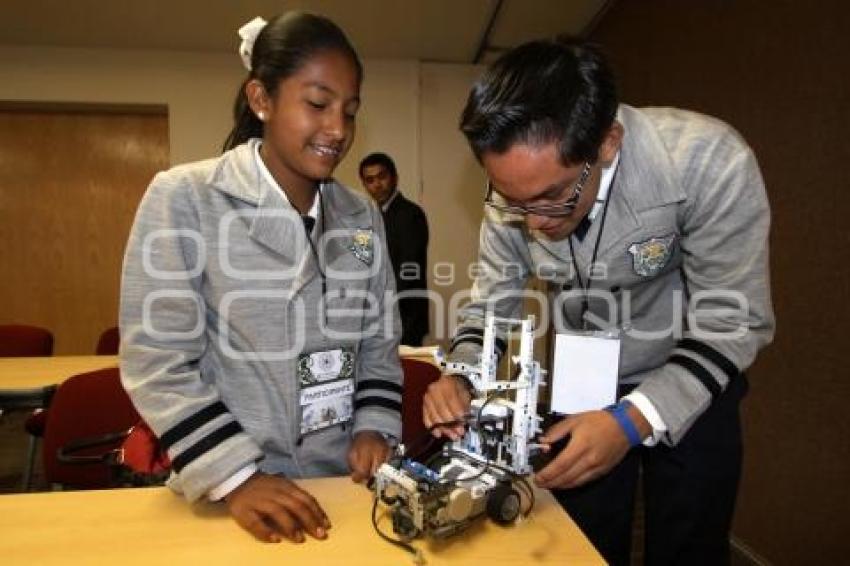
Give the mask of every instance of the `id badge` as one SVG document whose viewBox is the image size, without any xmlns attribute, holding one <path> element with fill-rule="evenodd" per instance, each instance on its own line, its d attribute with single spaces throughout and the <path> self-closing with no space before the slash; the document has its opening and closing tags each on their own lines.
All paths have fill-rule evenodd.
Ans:
<svg viewBox="0 0 850 566">
<path fill-rule="evenodd" d="M 620 339 L 616 333 L 604 332 L 592 332 L 588 333 L 565 333 L 556 335 L 551 411 L 563 414 L 572 414 L 601 409 L 616 402 L 620 352 Z"/>
<path fill-rule="evenodd" d="M 300 388 L 300 434 L 304 434 L 320 430 L 350 421 L 353 415 L 353 407 L 355 355 L 351 347 L 300 354 L 298 359 L 297 370 Z"/>
</svg>

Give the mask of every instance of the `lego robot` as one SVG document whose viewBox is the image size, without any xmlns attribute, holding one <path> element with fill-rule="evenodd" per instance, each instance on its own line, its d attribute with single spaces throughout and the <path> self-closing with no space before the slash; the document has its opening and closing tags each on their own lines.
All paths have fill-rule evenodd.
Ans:
<svg viewBox="0 0 850 566">
<path fill-rule="evenodd" d="M 462 531 L 483 514 L 500 524 L 512 523 L 522 513 L 527 514 L 533 505 L 533 492 L 525 477 L 532 472 L 528 459 L 539 446 L 532 441 L 541 430 L 541 419 L 537 413 L 538 392 L 545 372 L 533 358 L 534 316 L 519 321 L 487 316 L 481 356 L 478 365 L 447 361 L 438 349 L 434 357 L 445 373 L 461 375 L 467 379 L 473 391 L 473 398 L 464 436 L 424 463 L 399 456 L 382 465 L 375 475 L 374 488 L 376 497 L 373 521 L 377 530 L 375 511 L 379 502 L 388 508 L 394 532 L 405 542 L 419 536 L 444 538 Z M 496 327 L 504 329 L 508 334 L 520 328 L 519 355 L 509 357 L 510 375 L 505 379 L 497 379 L 498 358 L 495 352 Z M 527 503 L 523 511 L 523 492 Z"/>
</svg>

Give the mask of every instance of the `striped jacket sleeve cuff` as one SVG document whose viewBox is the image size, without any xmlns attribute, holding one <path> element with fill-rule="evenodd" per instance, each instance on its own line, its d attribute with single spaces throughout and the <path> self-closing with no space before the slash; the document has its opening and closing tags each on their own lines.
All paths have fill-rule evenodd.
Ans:
<svg viewBox="0 0 850 566">
<path fill-rule="evenodd" d="M 261 460 L 264 454 L 221 401 L 215 401 L 185 418 L 165 431 L 160 437 L 161 447 L 167 451 L 172 464 L 172 469 L 176 473 L 174 487 L 192 501 L 208 495 L 210 491 L 249 464 Z"/>
<path fill-rule="evenodd" d="M 160 436 L 160 442 L 163 448 L 167 450 L 171 459 L 172 467 L 178 474 L 189 464 L 231 437 L 243 432 L 241 425 L 233 419 L 226 407 L 221 401 L 217 401 L 181 421 Z"/>
<path fill-rule="evenodd" d="M 480 347 L 483 346 L 484 336 L 484 330 L 481 328 L 468 326 L 459 328 L 456 333 L 449 348 L 449 354 L 453 353 L 455 349 L 464 344 L 474 344 Z M 494 342 L 497 355 L 500 359 L 506 349 L 506 343 L 503 339 L 496 337 Z"/>
<path fill-rule="evenodd" d="M 370 430 L 379 432 L 397 439 L 401 439 L 402 386 L 396 382 L 377 379 L 365 379 L 357 383 L 354 400 L 355 420 L 353 431 L 354 435 L 361 431 Z"/>
<path fill-rule="evenodd" d="M 379 407 L 400 413 L 402 408 L 401 399 L 403 390 L 402 386 L 396 383 L 377 379 L 368 379 L 357 382 L 354 407 L 356 411 L 365 407 Z"/>
<path fill-rule="evenodd" d="M 686 338 L 679 341 L 668 359 L 668 363 L 677 365 L 685 369 L 698 380 L 709 393 L 713 402 L 720 395 L 730 381 L 738 376 L 740 372 L 736 365 L 723 354 L 708 344 L 691 338 Z"/>
<path fill-rule="evenodd" d="M 666 433 L 662 433 L 661 439 L 666 445 L 675 446 L 682 439 L 697 419 L 722 393 L 731 380 L 740 378 L 740 372 L 735 364 L 714 346 L 691 338 L 687 338 L 678 342 L 665 364 L 647 373 L 635 391 L 639 391 L 651 402 L 667 429 Z"/>
</svg>

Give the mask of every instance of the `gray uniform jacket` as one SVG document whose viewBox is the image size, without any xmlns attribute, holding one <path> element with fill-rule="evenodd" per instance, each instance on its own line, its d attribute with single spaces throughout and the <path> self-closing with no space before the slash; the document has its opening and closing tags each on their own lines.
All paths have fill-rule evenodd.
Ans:
<svg viewBox="0 0 850 566">
<path fill-rule="evenodd" d="M 155 176 L 140 205 L 127 247 L 123 272 L 120 315 L 122 380 L 135 405 L 168 450 L 175 473 L 170 484 L 194 501 L 248 464 L 257 461 L 261 471 L 295 477 L 347 474 L 347 452 L 353 432 L 372 430 L 400 438 L 402 375 L 397 353 L 400 325 L 380 212 L 369 201 L 332 181 L 322 185 L 321 212 L 312 234 L 325 276 L 328 300 L 323 314 L 321 307 L 322 279 L 301 218 L 279 189 L 270 185 L 259 172 L 253 153 L 258 140 L 252 140 L 214 159 L 176 167 Z M 299 354 L 347 347 L 356 350 L 353 422 L 300 436 L 299 389 L 295 368 Z"/>
<path fill-rule="evenodd" d="M 621 338 L 620 384 L 639 383 L 638 388 L 654 405 L 668 430 L 663 441 L 674 446 L 727 383 L 752 364 L 758 350 L 772 340 L 774 324 L 769 288 L 768 265 L 769 208 L 763 183 L 753 152 L 733 129 L 716 119 L 686 111 L 667 108 L 637 109 L 621 104 L 617 118 L 625 130 L 618 170 L 609 194 L 609 206 L 599 247 L 589 299 L 588 317 L 597 328 L 618 330 Z M 488 209 L 480 231 L 479 267 L 470 305 L 464 309 L 451 349 L 454 359 L 473 358 L 480 350 L 482 313 L 489 307 L 501 316 L 516 317 L 523 305 L 518 293 L 533 275 L 548 283 L 549 312 L 568 329 L 578 327 L 582 297 L 567 239 L 555 242 L 528 230 L 521 221 Z M 587 271 L 602 222 L 598 214 L 582 241 L 573 238 L 576 261 L 586 287 Z"/>
</svg>

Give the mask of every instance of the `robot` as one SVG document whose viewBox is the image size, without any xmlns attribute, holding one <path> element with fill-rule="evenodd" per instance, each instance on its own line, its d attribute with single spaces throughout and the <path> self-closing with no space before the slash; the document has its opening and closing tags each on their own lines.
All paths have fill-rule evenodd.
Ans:
<svg viewBox="0 0 850 566">
<path fill-rule="evenodd" d="M 397 545 L 377 528 L 376 511 L 379 502 L 388 508 L 394 532 L 405 542 L 420 536 L 444 538 L 465 530 L 474 520 L 484 515 L 500 524 L 513 523 L 521 513 L 529 514 L 534 501 L 533 491 L 525 478 L 532 470 L 528 459 L 541 447 L 532 441 L 541 430 L 542 418 L 537 415 L 538 392 L 545 372 L 533 358 L 534 316 L 519 320 L 499 318 L 489 315 L 486 319 L 481 357 L 478 364 L 448 362 L 440 349 L 435 352 L 435 359 L 445 373 L 463 375 L 472 386 L 473 398 L 464 436 L 424 463 L 403 458 L 404 447 L 399 447 L 399 454 L 379 468 L 374 478 L 375 504 L 373 508 L 373 523 L 381 536 Z M 503 327 L 509 334 L 519 327 L 520 343 L 518 355 L 509 357 L 511 373 L 506 379 L 497 379 L 498 358 L 495 352 L 496 327 Z M 527 502 L 524 513 L 522 491 Z"/>
</svg>

